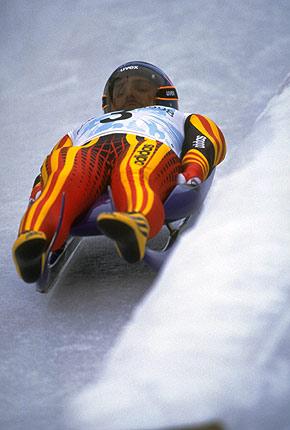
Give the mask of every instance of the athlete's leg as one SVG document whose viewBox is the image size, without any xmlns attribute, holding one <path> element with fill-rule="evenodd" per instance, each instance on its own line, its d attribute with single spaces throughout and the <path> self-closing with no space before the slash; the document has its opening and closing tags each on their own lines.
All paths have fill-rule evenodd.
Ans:
<svg viewBox="0 0 290 430">
<path fill-rule="evenodd" d="M 176 184 L 176 179 L 181 167 L 180 160 L 177 156 L 166 144 L 145 138 L 141 139 L 129 134 L 127 138 L 130 143 L 130 147 L 117 163 L 112 172 L 111 184 L 114 201 L 117 210 L 124 212 L 135 212 L 143 214 L 146 218 L 150 227 L 149 238 L 153 237 L 159 232 L 163 225 L 164 221 L 164 210 L 163 203 L 170 192 Z"/>
<path fill-rule="evenodd" d="M 126 135 L 130 146 L 117 161 L 112 171 L 111 181 L 112 191 L 116 212 L 101 214 L 98 219 L 100 229 L 109 237 L 114 240 L 121 255 L 129 262 L 135 262 L 141 260 L 144 256 L 147 239 L 156 235 L 162 227 L 164 220 L 164 211 L 163 202 L 176 183 L 177 176 L 180 171 L 180 160 L 172 150 L 165 144 L 145 138 L 141 138 L 131 135 Z"/>
<path fill-rule="evenodd" d="M 58 224 L 63 194 L 65 198 L 65 202 L 63 218 L 60 231 L 53 248 L 55 250 L 61 247 L 68 237 L 71 226 L 77 217 L 86 212 L 96 199 L 103 191 L 107 184 L 109 173 L 110 144 L 105 141 L 99 141 L 95 140 L 81 147 L 67 147 L 55 150 L 47 158 L 42 167 L 42 175 L 43 185 L 41 194 L 27 210 L 22 219 L 19 230 L 19 236 L 14 245 L 13 252 L 16 266 L 22 278 L 28 282 L 34 282 L 41 273 L 43 260 L 43 252 L 50 242 Z M 35 272 L 31 280 L 29 272 Z M 38 251 L 36 252 L 36 242 Z"/>
<path fill-rule="evenodd" d="M 67 238 L 72 224 L 77 217 L 86 211 L 103 191 L 106 186 L 108 178 L 108 169 L 106 155 L 107 153 L 109 158 L 109 148 L 107 144 L 99 145 L 96 142 L 92 142 L 84 147 L 78 147 L 62 148 L 53 152 L 47 159 L 42 168 L 42 172 L 44 183 L 42 192 L 38 199 L 28 208 L 22 220 L 20 227 L 20 233 L 31 230 L 44 232 L 49 242 L 53 235 L 58 223 L 63 193 L 65 196 L 65 203 L 63 219 L 60 233 L 53 249 L 60 247 Z"/>
</svg>

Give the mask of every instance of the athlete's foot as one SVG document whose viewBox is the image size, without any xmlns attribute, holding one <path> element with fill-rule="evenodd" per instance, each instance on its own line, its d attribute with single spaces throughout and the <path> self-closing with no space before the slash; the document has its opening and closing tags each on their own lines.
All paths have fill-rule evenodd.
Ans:
<svg viewBox="0 0 290 430">
<path fill-rule="evenodd" d="M 115 212 L 111 213 L 101 213 L 97 219 L 100 230 L 108 237 L 114 240 L 120 255 L 129 263 L 134 263 L 143 259 L 145 253 L 145 249 L 149 233 L 149 225 L 147 220 L 141 213 L 135 212 Z"/>
<path fill-rule="evenodd" d="M 28 283 L 32 283 L 37 281 L 41 275 L 43 270 L 45 259 L 45 253 L 47 246 L 47 242 L 45 234 L 41 232 L 32 231 L 28 231 L 19 235 L 14 244 L 12 249 L 14 262 L 18 273 L 23 280 Z"/>
</svg>

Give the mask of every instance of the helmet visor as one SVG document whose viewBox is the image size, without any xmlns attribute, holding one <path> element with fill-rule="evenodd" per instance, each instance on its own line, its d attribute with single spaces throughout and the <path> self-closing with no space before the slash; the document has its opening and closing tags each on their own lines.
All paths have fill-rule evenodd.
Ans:
<svg viewBox="0 0 290 430">
<path fill-rule="evenodd" d="M 150 79 L 147 73 L 139 73 L 138 74 L 134 73 L 126 73 L 117 77 L 114 81 L 112 86 L 111 93 L 112 106 L 114 110 L 127 109 L 132 109 L 154 105 L 157 91 L 159 84 L 156 79 Z"/>
</svg>

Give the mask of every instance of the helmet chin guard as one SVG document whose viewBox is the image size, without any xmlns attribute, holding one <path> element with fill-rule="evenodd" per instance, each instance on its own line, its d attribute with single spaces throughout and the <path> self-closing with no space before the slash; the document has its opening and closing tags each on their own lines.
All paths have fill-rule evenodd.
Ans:
<svg viewBox="0 0 290 430">
<path fill-rule="evenodd" d="M 112 111 L 112 102 L 113 90 L 116 80 L 126 77 L 132 76 L 136 76 L 145 78 L 156 85 L 156 89 L 155 104 L 178 109 L 178 97 L 176 89 L 169 77 L 158 67 L 146 62 L 140 61 L 131 61 L 133 62 L 128 62 L 118 67 L 110 76 L 105 86 L 102 99 L 102 108 L 105 114 Z"/>
</svg>

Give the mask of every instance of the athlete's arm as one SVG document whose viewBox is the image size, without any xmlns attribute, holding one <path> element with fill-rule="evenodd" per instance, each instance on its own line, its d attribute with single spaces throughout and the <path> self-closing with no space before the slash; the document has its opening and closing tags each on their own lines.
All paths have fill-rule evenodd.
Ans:
<svg viewBox="0 0 290 430">
<path fill-rule="evenodd" d="M 210 119 L 202 115 L 194 114 L 188 116 L 185 122 L 185 138 L 181 154 L 182 162 L 182 175 L 184 178 L 184 182 L 187 182 L 196 177 L 197 183 L 205 180 L 210 174 L 214 167 L 218 165 L 225 158 L 226 150 L 226 144 L 223 134 L 217 125 Z M 178 180 L 180 184 L 182 181 Z"/>
</svg>

